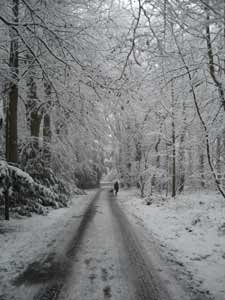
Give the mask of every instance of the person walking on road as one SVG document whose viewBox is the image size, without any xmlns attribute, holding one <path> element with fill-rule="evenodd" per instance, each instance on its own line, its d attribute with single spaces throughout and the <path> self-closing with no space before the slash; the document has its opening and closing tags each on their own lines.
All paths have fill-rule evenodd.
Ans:
<svg viewBox="0 0 225 300">
<path fill-rule="evenodd" d="M 119 184 L 117 180 L 114 184 L 114 189 L 116 197 L 117 196 L 119 189 Z"/>
</svg>

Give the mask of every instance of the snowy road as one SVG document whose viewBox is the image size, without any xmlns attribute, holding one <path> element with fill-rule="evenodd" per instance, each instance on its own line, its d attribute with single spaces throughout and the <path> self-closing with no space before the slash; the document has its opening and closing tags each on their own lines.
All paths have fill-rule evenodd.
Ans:
<svg viewBox="0 0 225 300">
<path fill-rule="evenodd" d="M 169 300 L 169 297 L 162 288 L 157 277 L 151 269 L 150 263 L 138 241 L 136 235 L 132 229 L 130 224 L 118 205 L 115 198 L 109 195 L 107 191 L 103 190 L 93 200 L 90 204 L 85 214 L 82 222 L 63 259 L 53 268 L 54 272 L 48 274 L 45 278 L 45 284 L 42 285 L 34 298 L 36 300 L 49 300 L 53 299 L 68 300 L 99 300 L 103 299 L 132 300 L 154 300 L 165 299 Z"/>
</svg>

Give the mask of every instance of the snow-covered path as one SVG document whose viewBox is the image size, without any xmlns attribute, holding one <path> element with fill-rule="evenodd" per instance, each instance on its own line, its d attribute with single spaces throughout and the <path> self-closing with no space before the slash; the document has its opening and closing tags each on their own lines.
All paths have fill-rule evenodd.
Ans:
<svg viewBox="0 0 225 300">
<path fill-rule="evenodd" d="M 68 300 L 94 300 L 109 299 L 126 300 L 169 299 L 168 295 L 163 292 L 159 282 L 155 276 L 154 272 L 151 272 L 149 262 L 142 250 L 126 218 L 118 206 L 114 197 L 108 197 L 107 192 L 103 191 L 95 207 L 95 214 L 90 222 L 78 251 L 72 274 L 60 294 L 59 299 Z"/>
<path fill-rule="evenodd" d="M 114 197 L 109 197 L 107 191 L 102 191 L 100 197 L 94 200 L 85 215 L 78 239 L 76 235 L 67 252 L 67 258 L 70 262 L 67 267 L 67 274 L 49 282 L 36 296 L 35 299 L 40 300 L 48 299 L 77 300 L 99 300 L 103 299 L 128 300 L 169 300 L 170 298 L 152 267 L 150 262 L 125 216 L 119 207 Z"/>
<path fill-rule="evenodd" d="M 63 300 L 101 300 L 105 299 L 120 300 L 184 300 L 189 299 L 174 285 L 174 293 L 172 294 L 165 288 L 168 284 L 159 275 L 158 268 L 160 268 L 160 261 L 157 262 L 157 269 L 148 256 L 133 227 L 120 207 L 116 198 L 109 194 L 108 190 L 103 190 L 92 199 L 83 211 L 82 220 L 77 227 L 75 209 L 75 205 L 70 211 L 70 213 L 64 213 L 64 226 L 60 217 L 58 220 L 63 227 L 60 233 L 58 229 L 58 236 L 54 236 L 59 242 L 51 242 L 55 245 L 48 244 L 49 251 L 45 251 L 45 257 L 28 263 L 26 267 L 14 281 L 14 289 L 11 294 L 2 294 L 1 300 L 7 300 L 11 299 L 22 300 L 54 300 L 58 299 Z"/>
</svg>

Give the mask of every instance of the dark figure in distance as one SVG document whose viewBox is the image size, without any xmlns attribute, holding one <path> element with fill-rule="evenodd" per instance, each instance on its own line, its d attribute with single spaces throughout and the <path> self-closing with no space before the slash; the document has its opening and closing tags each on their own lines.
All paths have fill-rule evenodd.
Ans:
<svg viewBox="0 0 225 300">
<path fill-rule="evenodd" d="M 114 186 L 115 193 L 116 197 L 119 190 L 119 184 L 117 180 L 114 185 Z"/>
</svg>

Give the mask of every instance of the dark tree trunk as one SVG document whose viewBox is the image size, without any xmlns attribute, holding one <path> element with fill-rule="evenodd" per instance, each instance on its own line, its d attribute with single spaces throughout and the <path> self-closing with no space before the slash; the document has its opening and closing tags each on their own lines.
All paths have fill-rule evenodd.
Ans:
<svg viewBox="0 0 225 300">
<path fill-rule="evenodd" d="M 33 111 L 32 113 L 31 111 L 30 130 L 32 141 L 32 146 L 34 153 L 34 157 L 32 158 L 35 158 L 39 148 L 39 142 L 40 128 L 42 117 L 43 116 L 39 114 L 38 111 Z"/>
<path fill-rule="evenodd" d="M 186 120 L 185 102 L 183 100 L 183 111 L 184 123 L 184 127 L 181 134 L 180 141 L 179 161 L 180 167 L 180 174 L 179 191 L 180 193 L 183 192 L 185 183 L 185 143 L 185 134 L 187 129 Z"/>
<path fill-rule="evenodd" d="M 4 189 L 4 210 L 5 220 L 9 220 L 10 218 L 10 211 L 9 213 L 10 203 L 9 189 L 10 183 L 10 176 L 8 166 L 7 168 L 7 172 L 6 172 L 4 177 L 2 181 Z"/>
<path fill-rule="evenodd" d="M 157 172 L 160 166 L 160 155 L 158 150 L 160 142 L 161 142 L 161 140 L 160 135 L 157 142 L 156 141 L 155 150 L 157 155 L 156 160 L 156 168 Z M 160 187 L 160 183 L 157 182 L 157 178 L 156 173 L 154 173 L 151 180 L 151 187 L 152 189 L 158 186 L 158 190 L 160 193 L 161 188 Z M 161 131 L 161 126 L 160 128 L 160 133 Z"/>
<path fill-rule="evenodd" d="M 172 81 L 171 93 L 172 97 L 172 197 L 175 197 L 176 195 L 176 147 L 175 142 L 176 144 L 175 127 L 175 113 L 174 111 L 175 107 L 174 90 L 174 86 Z"/>
<path fill-rule="evenodd" d="M 166 145 L 166 149 L 165 162 L 166 176 L 167 180 L 166 180 L 165 184 L 162 185 L 162 189 L 164 190 L 165 188 L 166 197 L 167 197 L 169 192 L 170 186 L 170 180 L 169 182 L 170 174 L 170 166 L 169 151 L 167 144 Z"/>
<path fill-rule="evenodd" d="M 50 147 L 52 134 L 51 129 L 51 120 L 49 111 L 47 111 L 50 108 L 51 104 L 51 98 L 50 100 L 51 92 L 51 86 L 45 79 L 44 83 L 44 87 L 46 98 L 47 107 L 46 105 L 46 112 L 44 116 L 43 129 L 43 137 L 44 143 L 43 148 L 44 146 L 43 153 L 43 159 L 46 166 L 46 167 L 50 167 L 51 156 L 51 152 Z"/>
<path fill-rule="evenodd" d="M 50 146 L 51 140 L 51 124 L 50 115 L 47 113 L 44 117 L 43 140 L 44 138 L 44 161 L 46 165 L 47 166 L 49 167 L 50 166 L 51 156 Z"/>
<path fill-rule="evenodd" d="M 30 154 L 30 158 L 36 158 L 39 148 L 39 143 L 40 127 L 42 119 L 42 113 L 40 109 L 40 104 L 38 100 L 37 93 L 37 85 L 35 79 L 35 71 L 31 65 L 29 72 L 27 82 L 27 86 L 28 90 L 27 95 L 26 112 L 27 118 L 27 125 L 30 131 L 31 139 L 30 145 L 32 150 Z M 32 60 L 29 55 L 27 55 L 27 60 L 29 64 Z"/>
<path fill-rule="evenodd" d="M 172 134 L 172 197 L 175 197 L 176 195 L 176 156 L 175 139 L 175 129 L 174 120 L 172 123 L 172 131 L 173 129 Z"/>
<path fill-rule="evenodd" d="M 204 189 L 205 187 L 205 179 L 204 164 L 204 155 L 205 154 L 201 153 L 201 149 L 200 149 L 199 164 L 200 171 L 201 181 L 201 185 Z"/>
<path fill-rule="evenodd" d="M 161 138 L 159 137 L 158 141 L 155 148 L 157 154 L 156 161 L 156 167 L 158 171 L 160 167 L 160 158 L 159 149 L 159 145 L 161 141 Z M 158 187 L 158 192 L 161 192 L 161 183 L 159 182 L 157 183 Z M 160 124 L 160 133 L 162 128 L 162 126 L 161 126 L 162 124 Z"/>
<path fill-rule="evenodd" d="M 192 155 L 191 148 L 188 153 L 188 171 L 190 178 L 192 176 L 193 172 L 193 164 Z"/>
<path fill-rule="evenodd" d="M 214 83 L 217 88 L 220 99 L 224 110 L 225 110 L 225 95 L 222 83 L 218 78 L 216 74 L 215 66 L 214 61 L 214 55 L 213 51 L 211 38 L 210 23 L 210 18 L 209 9 L 207 5 L 206 7 L 206 40 L 207 46 L 208 62 L 209 72 L 212 79 Z"/>
<path fill-rule="evenodd" d="M 9 203 L 9 199 L 8 188 L 7 188 L 4 193 L 5 203 L 5 220 L 9 220 L 9 207 L 10 207 Z"/>
<path fill-rule="evenodd" d="M 220 185 L 221 183 L 221 138 L 219 137 L 217 137 L 216 144 L 216 160 L 217 174 L 217 178 Z"/>
<path fill-rule="evenodd" d="M 145 185 L 144 180 L 142 176 L 140 176 L 140 181 L 139 182 L 140 184 L 141 198 L 144 198 L 144 189 Z"/>
<path fill-rule="evenodd" d="M 10 162 L 17 163 L 17 116 L 18 94 L 18 86 L 17 82 L 18 78 L 18 69 L 19 65 L 18 50 L 19 45 L 18 44 L 18 36 L 14 28 L 10 28 L 10 36 L 11 40 L 10 45 L 10 52 L 9 65 L 11 73 L 11 80 L 9 84 L 9 93 L 6 114 L 6 159 Z M 15 28 L 18 24 L 19 8 L 19 0 L 13 0 L 13 5 L 12 9 L 13 13 L 13 21 L 15 24 Z"/>
<path fill-rule="evenodd" d="M 180 141 L 181 145 L 180 150 L 180 160 L 179 158 L 180 164 L 180 175 L 179 190 L 180 194 L 184 189 L 185 179 L 185 163 L 184 146 L 184 131 L 181 135 Z"/>
</svg>

